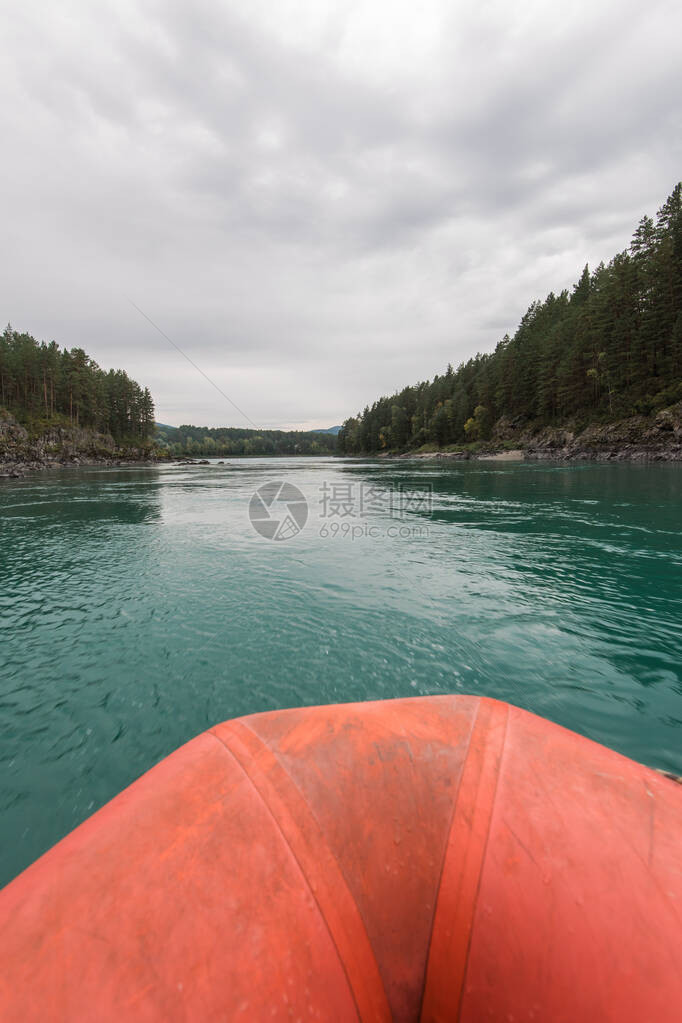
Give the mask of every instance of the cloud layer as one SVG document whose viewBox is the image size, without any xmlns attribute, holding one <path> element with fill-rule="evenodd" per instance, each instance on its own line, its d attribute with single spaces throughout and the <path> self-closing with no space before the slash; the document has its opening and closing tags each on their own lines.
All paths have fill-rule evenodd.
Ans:
<svg viewBox="0 0 682 1023">
<path fill-rule="evenodd" d="M 50 6 L 25 0 L 7 9 L 0 47 L 1 122 L 2 314 L 17 328 L 68 346 L 81 345 L 104 366 L 122 366 L 153 391 L 162 422 L 241 425 L 238 416 L 129 303 L 133 301 L 261 426 L 326 426 L 341 420 L 375 398 L 493 346 L 505 331 L 512 332 L 531 299 L 569 285 L 585 261 L 595 263 L 625 246 L 641 213 L 653 213 L 682 174 L 680 7 L 672 2 L 541 3 L 357 0 L 284 0 L 153 2 L 69 0 Z"/>
</svg>

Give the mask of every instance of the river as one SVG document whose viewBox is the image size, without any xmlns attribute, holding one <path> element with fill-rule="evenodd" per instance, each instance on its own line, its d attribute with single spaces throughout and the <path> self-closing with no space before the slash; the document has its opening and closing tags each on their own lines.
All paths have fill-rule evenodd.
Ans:
<svg viewBox="0 0 682 1023">
<path fill-rule="evenodd" d="M 1 819 L 0 882 L 6 882 L 64 834 L 174 748 L 210 725 L 231 716 L 294 705 L 459 692 L 492 695 L 536 712 L 651 765 L 682 774 L 682 465 L 392 462 L 302 458 L 235 460 L 205 466 L 60 470 L 0 483 L 0 809 Z"/>
</svg>

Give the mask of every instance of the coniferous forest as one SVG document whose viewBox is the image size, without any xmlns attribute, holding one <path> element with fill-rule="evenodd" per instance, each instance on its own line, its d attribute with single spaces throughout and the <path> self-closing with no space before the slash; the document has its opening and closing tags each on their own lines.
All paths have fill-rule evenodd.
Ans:
<svg viewBox="0 0 682 1023">
<path fill-rule="evenodd" d="M 209 457 L 218 456 L 235 457 L 239 456 L 254 457 L 289 455 L 328 455 L 336 452 L 336 437 L 326 432 L 311 431 L 258 430 L 242 428 L 212 428 L 183 425 L 178 428 L 157 424 L 156 440 L 160 447 L 175 457 Z"/>
<path fill-rule="evenodd" d="M 20 422 L 38 428 L 56 421 L 111 434 L 116 441 L 150 438 L 154 430 L 154 403 L 149 390 L 141 387 L 122 370 L 103 371 L 81 348 L 65 349 L 54 343 L 39 342 L 29 334 L 16 332 L 9 324 L 0 337 L 0 405 L 16 416 Z"/>
<path fill-rule="evenodd" d="M 490 439 L 501 419 L 513 428 L 542 427 L 574 420 L 583 425 L 653 412 L 682 400 L 682 187 L 679 182 L 654 219 L 643 216 L 627 249 L 591 272 L 586 266 L 570 293 L 566 290 L 530 305 L 512 339 L 506 334 L 491 354 L 481 354 L 427 382 L 422 382 L 380 400 L 343 424 L 338 440 L 340 454 L 412 449 L 427 445 L 443 446 Z"/>
</svg>

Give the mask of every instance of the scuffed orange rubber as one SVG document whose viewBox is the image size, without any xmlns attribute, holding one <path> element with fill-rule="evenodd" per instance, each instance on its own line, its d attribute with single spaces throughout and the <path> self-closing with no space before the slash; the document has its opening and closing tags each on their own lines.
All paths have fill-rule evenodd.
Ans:
<svg viewBox="0 0 682 1023">
<path fill-rule="evenodd" d="M 221 724 L 167 758 L 68 836 L 0 893 L 0 1020 L 5 1021 L 401 1020 L 678 1022 L 682 1017 L 682 787 L 637 763 L 521 710 L 487 699 L 448 696 L 270 712 Z"/>
</svg>

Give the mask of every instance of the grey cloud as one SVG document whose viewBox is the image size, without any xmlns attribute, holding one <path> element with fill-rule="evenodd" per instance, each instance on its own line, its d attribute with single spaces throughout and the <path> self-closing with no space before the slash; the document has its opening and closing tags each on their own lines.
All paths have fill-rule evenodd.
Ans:
<svg viewBox="0 0 682 1023">
<path fill-rule="evenodd" d="M 234 414 L 131 307 L 131 297 L 260 423 L 332 425 L 376 397 L 494 345 L 505 331 L 512 332 L 530 300 L 569 285 L 585 262 L 607 258 L 625 245 L 640 214 L 655 208 L 679 177 L 680 139 L 678 39 L 682 16 L 673 3 L 577 4 L 548 16 L 548 6 L 430 4 L 439 28 L 424 54 L 411 44 L 421 16 L 415 7 L 398 42 L 398 59 L 383 65 L 381 42 L 394 29 L 393 3 L 328 3 L 316 44 L 283 21 L 273 28 L 277 10 L 212 1 L 90 5 L 74 0 L 50 9 L 28 2 L 10 7 L 0 83 L 10 100 L 0 114 L 6 157 L 0 164 L 0 194 L 3 198 L 3 314 L 17 326 L 68 345 L 82 344 L 104 365 L 121 364 L 152 387 L 162 421 L 236 422 Z M 368 7 L 384 12 L 384 26 L 363 50 L 353 30 Z"/>
</svg>

